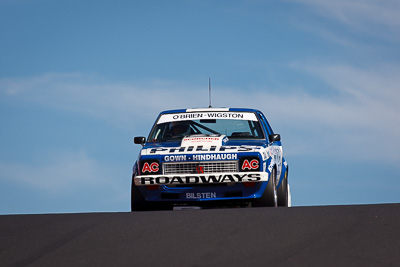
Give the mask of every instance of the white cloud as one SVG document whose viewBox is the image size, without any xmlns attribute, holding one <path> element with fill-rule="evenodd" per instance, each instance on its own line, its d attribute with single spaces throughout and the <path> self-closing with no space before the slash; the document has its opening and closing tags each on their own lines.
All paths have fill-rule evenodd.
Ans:
<svg viewBox="0 0 400 267">
<path fill-rule="evenodd" d="M 376 67 L 372 70 L 359 69 L 345 65 L 328 65 L 304 63 L 297 63 L 292 66 L 300 72 L 310 73 L 337 92 L 336 97 L 315 96 L 300 88 L 286 88 L 280 93 L 270 93 L 267 88 L 259 88 L 250 92 L 233 88 L 213 88 L 213 106 L 244 107 L 255 107 L 265 112 L 276 132 L 280 132 L 285 142 L 285 150 L 290 155 L 298 154 L 333 157 L 340 156 L 354 159 L 373 160 L 379 155 L 379 160 L 396 162 L 400 159 L 399 150 L 400 120 L 397 115 L 400 111 L 397 103 L 400 103 L 400 94 L 397 89 L 400 79 L 396 74 L 400 69 L 395 66 Z M 203 107 L 208 105 L 208 90 L 199 86 L 175 82 L 157 81 L 133 84 L 116 84 L 103 81 L 95 77 L 73 74 L 47 74 L 38 77 L 8 80 L 0 80 L 0 94 L 26 102 L 31 102 L 57 109 L 62 109 L 103 120 L 110 124 L 131 129 L 137 125 L 151 125 L 160 110 L 193 107 Z M 84 160 L 86 169 L 90 168 L 92 162 Z M 49 174 L 53 170 L 40 170 Z M 96 173 L 96 167 L 91 169 Z"/>
<path fill-rule="evenodd" d="M 73 73 L 50 73 L 35 77 L 5 79 L 0 79 L 0 93 L 7 97 L 15 98 L 25 102 L 28 102 L 79 113 L 99 118 L 104 119 L 111 123 L 120 123 L 124 125 L 132 124 L 132 119 L 139 116 L 143 119 L 148 119 L 153 120 L 161 109 L 175 108 L 180 105 L 183 107 L 199 105 L 201 103 L 206 104 L 208 95 L 201 93 L 199 88 L 183 84 L 163 81 L 151 81 L 144 84 L 122 84 L 106 82 L 93 75 L 85 75 Z M 207 88 L 203 88 L 203 92 L 208 92 Z"/>
<path fill-rule="evenodd" d="M 319 99 L 311 97 L 303 102 L 308 106 L 303 106 L 306 116 L 316 121 L 315 127 L 323 127 L 325 133 L 330 133 L 331 140 L 325 139 L 326 143 L 331 142 L 332 146 L 338 146 L 337 152 L 343 151 L 350 154 L 347 156 L 366 159 L 388 160 L 395 164 L 400 158 L 399 152 L 400 142 L 398 138 L 400 134 L 400 119 L 398 115 L 400 111 L 400 93 L 397 89 L 400 79 L 397 74 L 400 68 L 396 66 L 386 66 L 382 67 L 376 66 L 372 69 L 362 69 L 341 65 L 332 66 L 301 64 L 298 68 L 309 72 L 323 80 L 326 84 L 339 92 L 340 96 L 330 99 Z M 292 101 L 291 105 L 295 107 L 300 103 Z M 307 121 L 304 117 L 301 121 Z"/>
<path fill-rule="evenodd" d="M 44 192 L 51 194 L 68 194 L 71 192 L 91 188 L 98 188 L 102 187 L 107 188 L 111 191 L 118 190 L 118 185 L 113 180 L 115 170 L 110 170 L 110 165 L 106 167 L 93 159 L 88 157 L 83 151 L 73 152 L 68 152 L 64 151 L 53 155 L 42 155 L 44 162 L 32 163 L 0 162 L 0 175 L 1 179 L 6 179 L 14 182 L 30 186 Z"/>
<path fill-rule="evenodd" d="M 315 8 L 320 14 L 323 14 L 343 23 L 357 28 L 361 28 L 368 25 L 365 23 L 375 23 L 388 26 L 389 27 L 400 27 L 400 3 L 395 0 L 345 0 L 329 1 L 307 0 L 297 0 L 297 1 Z"/>
<path fill-rule="evenodd" d="M 330 1 L 308 0 L 297 0 L 294 2 L 299 2 L 310 7 L 322 17 L 330 18 L 334 21 L 359 32 L 367 33 L 372 36 L 378 36 L 399 42 L 400 38 L 398 34 L 397 34 L 400 28 L 400 2 L 396 0 L 384 0 L 380 1 L 374 0 L 346 0 Z"/>
</svg>

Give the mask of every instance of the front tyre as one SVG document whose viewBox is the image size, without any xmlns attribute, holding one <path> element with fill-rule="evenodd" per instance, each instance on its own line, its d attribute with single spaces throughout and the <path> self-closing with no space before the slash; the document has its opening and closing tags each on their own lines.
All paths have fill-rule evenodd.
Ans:
<svg viewBox="0 0 400 267">
<path fill-rule="evenodd" d="M 283 179 L 277 191 L 278 199 L 278 206 L 283 207 L 288 207 L 289 205 L 289 199 L 288 180 L 288 170 L 287 168 Z"/>
<path fill-rule="evenodd" d="M 149 210 L 150 208 L 148 203 L 147 203 L 142 195 L 139 190 L 137 186 L 135 185 L 133 177 L 132 176 L 131 195 L 131 211 L 142 211 Z"/>
<path fill-rule="evenodd" d="M 271 172 L 270 178 L 268 182 L 267 186 L 264 192 L 261 197 L 254 200 L 253 201 L 252 206 L 255 207 L 277 207 L 277 201 L 276 180 L 276 170 L 274 167 Z"/>
<path fill-rule="evenodd" d="M 134 182 L 134 176 L 132 177 L 131 194 L 131 211 L 145 211 L 166 210 L 172 210 L 172 207 L 173 209 L 172 203 L 164 202 L 149 202 L 145 200 L 145 199 Z"/>
</svg>

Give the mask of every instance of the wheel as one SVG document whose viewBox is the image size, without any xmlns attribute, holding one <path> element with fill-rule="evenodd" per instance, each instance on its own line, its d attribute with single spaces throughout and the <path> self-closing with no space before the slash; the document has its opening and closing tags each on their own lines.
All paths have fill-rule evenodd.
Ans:
<svg viewBox="0 0 400 267">
<path fill-rule="evenodd" d="M 147 202 L 140 192 L 138 188 L 134 183 L 134 179 L 132 177 L 131 194 L 131 211 L 145 211 L 166 210 L 172 210 L 173 207 L 171 203 L 167 202 Z"/>
<path fill-rule="evenodd" d="M 149 210 L 150 208 L 149 204 L 147 203 L 137 187 L 134 182 L 134 177 L 132 177 L 131 194 L 131 211 L 142 211 Z"/>
<path fill-rule="evenodd" d="M 281 183 L 281 184 L 277 190 L 278 200 L 278 206 L 287 207 L 289 206 L 288 181 L 288 170 L 287 168 L 282 182 Z"/>
<path fill-rule="evenodd" d="M 253 200 L 252 206 L 255 207 L 277 207 L 277 199 L 276 184 L 275 186 L 276 180 L 276 170 L 277 169 L 273 168 L 266 188 L 263 194 L 260 198 Z"/>
</svg>

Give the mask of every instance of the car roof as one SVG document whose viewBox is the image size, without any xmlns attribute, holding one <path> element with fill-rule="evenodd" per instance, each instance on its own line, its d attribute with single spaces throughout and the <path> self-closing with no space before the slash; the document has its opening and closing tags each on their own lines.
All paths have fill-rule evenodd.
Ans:
<svg viewBox="0 0 400 267">
<path fill-rule="evenodd" d="M 259 110 L 246 108 L 192 108 L 188 109 L 179 109 L 162 111 L 159 115 L 163 114 L 180 113 L 200 112 L 220 112 L 224 111 L 245 112 L 260 112 Z"/>
</svg>

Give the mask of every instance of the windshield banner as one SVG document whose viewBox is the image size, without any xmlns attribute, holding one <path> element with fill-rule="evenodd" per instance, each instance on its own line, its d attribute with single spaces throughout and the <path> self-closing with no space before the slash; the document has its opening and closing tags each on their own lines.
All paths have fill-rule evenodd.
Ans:
<svg viewBox="0 0 400 267">
<path fill-rule="evenodd" d="M 161 116 L 157 123 L 158 124 L 169 122 L 179 121 L 196 120 L 207 119 L 205 120 L 216 119 L 246 120 L 251 121 L 257 121 L 257 117 L 254 113 L 246 112 L 195 112 L 191 113 L 183 113 L 165 114 Z"/>
</svg>

